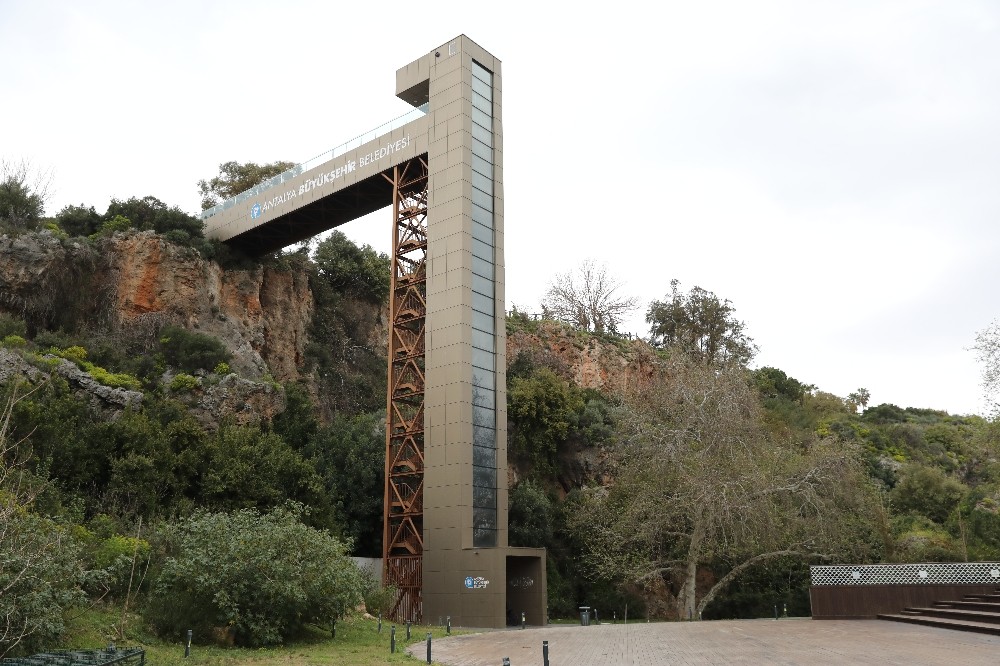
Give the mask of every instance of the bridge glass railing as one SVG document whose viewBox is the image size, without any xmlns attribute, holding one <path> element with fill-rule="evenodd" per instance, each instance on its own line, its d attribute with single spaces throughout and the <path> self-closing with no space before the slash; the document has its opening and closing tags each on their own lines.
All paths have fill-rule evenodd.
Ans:
<svg viewBox="0 0 1000 666">
<path fill-rule="evenodd" d="M 288 182 L 302 173 L 359 147 L 405 125 L 410 122 L 427 114 L 429 105 L 424 104 L 357 137 L 301 163 L 278 175 L 264 181 L 202 212 L 201 219 L 205 220 L 246 200 L 255 197 L 272 188 Z"/>
</svg>

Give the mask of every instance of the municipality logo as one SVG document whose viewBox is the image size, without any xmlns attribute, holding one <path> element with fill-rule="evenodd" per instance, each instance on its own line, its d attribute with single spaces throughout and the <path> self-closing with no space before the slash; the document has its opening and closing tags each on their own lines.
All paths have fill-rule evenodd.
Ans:
<svg viewBox="0 0 1000 666">
<path fill-rule="evenodd" d="M 470 576 L 465 578 L 465 587 L 469 589 L 484 589 L 488 586 L 489 582 L 486 578 L 479 576 L 474 577 Z"/>
<path fill-rule="evenodd" d="M 262 208 L 260 203 L 255 203 L 251 209 L 251 219 L 258 219 L 262 214 Z"/>
</svg>

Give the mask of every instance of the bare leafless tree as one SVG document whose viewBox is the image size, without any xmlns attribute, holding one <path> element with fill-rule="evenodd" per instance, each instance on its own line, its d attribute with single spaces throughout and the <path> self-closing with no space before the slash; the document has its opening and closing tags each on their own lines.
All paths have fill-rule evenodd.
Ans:
<svg viewBox="0 0 1000 666">
<path fill-rule="evenodd" d="M 975 353 L 980 366 L 982 385 L 984 397 L 994 412 L 1000 411 L 1000 403 L 997 398 L 1000 393 L 1000 318 L 976 334 L 976 342 L 971 348 Z"/>
<path fill-rule="evenodd" d="M 805 448 L 776 437 L 764 424 L 758 397 L 743 368 L 737 363 L 709 366 L 693 355 L 671 354 L 658 371 L 623 394 L 615 484 L 586 492 L 571 520 L 586 538 L 589 565 L 598 576 L 661 589 L 665 583 L 680 619 L 696 618 L 722 590 L 757 565 L 783 558 L 864 560 L 877 532 L 874 514 L 880 504 L 877 492 L 866 476 L 859 452 L 842 444 L 817 441 Z M 722 565 L 727 571 L 707 588 L 696 584 L 701 570 Z"/>
<path fill-rule="evenodd" d="M 51 169 L 39 169 L 33 166 L 30 160 L 24 159 L 17 160 L 0 159 L 0 221 L 14 228 L 25 229 L 33 229 L 44 214 L 45 204 L 52 194 L 53 173 Z"/>
<path fill-rule="evenodd" d="M 79 558 L 79 548 L 69 531 L 47 518 L 32 512 L 33 504 L 44 483 L 27 471 L 27 461 L 30 455 L 25 438 L 15 440 L 10 437 L 13 414 L 18 401 L 31 393 L 19 396 L 11 391 L 0 406 L 0 658 L 33 642 L 40 637 L 48 638 L 62 630 L 64 609 L 83 600 L 84 596 L 79 586 L 82 570 Z"/>
<path fill-rule="evenodd" d="M 598 332 L 617 332 L 624 316 L 637 307 L 637 298 L 619 295 L 621 284 L 608 273 L 606 266 L 587 258 L 576 270 L 556 275 L 542 301 L 542 306 L 545 316 L 570 324 L 582 330 Z"/>
</svg>

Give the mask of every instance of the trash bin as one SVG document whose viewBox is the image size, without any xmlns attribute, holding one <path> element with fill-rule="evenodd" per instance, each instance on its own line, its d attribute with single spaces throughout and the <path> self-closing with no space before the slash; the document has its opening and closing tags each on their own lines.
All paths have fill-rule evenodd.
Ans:
<svg viewBox="0 0 1000 666">
<path fill-rule="evenodd" d="M 582 606 L 584 607 L 579 607 L 580 613 L 581 626 L 590 626 L 590 616 L 589 612 L 591 607 Z"/>
</svg>

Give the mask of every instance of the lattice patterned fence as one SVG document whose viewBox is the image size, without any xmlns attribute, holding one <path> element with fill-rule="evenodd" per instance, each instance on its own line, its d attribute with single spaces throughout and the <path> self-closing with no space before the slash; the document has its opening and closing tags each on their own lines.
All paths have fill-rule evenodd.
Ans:
<svg viewBox="0 0 1000 666">
<path fill-rule="evenodd" d="M 974 563 L 938 563 L 810 566 L 811 585 L 818 586 L 846 585 L 850 586 L 867 585 L 974 584 L 1000 584 L 1000 562 L 976 562 Z"/>
<path fill-rule="evenodd" d="M 145 666 L 145 650 L 137 647 L 132 648 L 114 648 L 91 650 L 56 651 L 37 654 L 27 657 L 0 659 L 0 666 L 107 666 L 116 665 Z"/>
</svg>

